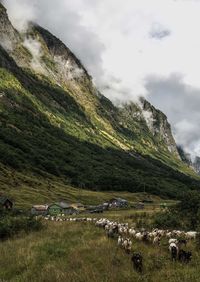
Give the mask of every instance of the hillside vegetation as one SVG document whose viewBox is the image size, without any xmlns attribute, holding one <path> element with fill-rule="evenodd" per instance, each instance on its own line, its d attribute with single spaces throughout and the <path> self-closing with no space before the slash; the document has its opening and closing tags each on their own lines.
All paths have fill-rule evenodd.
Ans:
<svg viewBox="0 0 200 282">
<path fill-rule="evenodd" d="M 27 199 L 37 191 L 43 192 L 47 183 L 54 181 L 60 183 L 53 186 L 52 193 L 57 193 L 60 185 L 66 190 L 71 187 L 101 191 L 120 191 L 139 192 L 143 191 L 167 197 L 179 197 L 182 192 L 188 189 L 195 189 L 199 187 L 199 178 L 188 166 L 181 161 L 166 116 L 144 100 L 137 104 L 130 103 L 117 108 L 95 88 L 91 78 L 81 63 L 67 47 L 58 39 L 42 27 L 32 24 L 26 34 L 20 34 L 13 27 L 9 20 L 4 7 L 0 4 L 0 17 L 1 21 L 0 34 L 2 41 L 2 47 L 0 47 L 0 165 L 2 169 L 0 173 L 0 192 L 5 193 L 15 197 L 18 192 L 24 200 L 24 181 L 29 190 L 26 194 Z M 37 42 L 40 47 L 40 58 L 34 58 L 34 55 L 28 47 L 27 42 Z M 150 125 L 143 112 L 147 112 L 150 117 Z M 12 49 L 7 48 L 5 42 L 12 43 Z M 12 179 L 7 179 L 9 174 Z"/>
</svg>

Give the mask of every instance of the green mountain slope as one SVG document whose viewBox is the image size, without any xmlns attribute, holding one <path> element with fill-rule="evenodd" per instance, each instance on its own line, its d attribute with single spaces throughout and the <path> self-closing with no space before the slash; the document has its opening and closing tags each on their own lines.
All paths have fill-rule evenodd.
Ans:
<svg viewBox="0 0 200 282">
<path fill-rule="evenodd" d="M 32 23 L 26 34 L 20 34 L 14 29 L 9 20 L 4 8 L 0 3 L 0 36 L 1 40 L 0 55 L 0 164 L 3 168 L 4 174 L 6 169 L 16 172 L 25 177 L 41 177 L 42 181 L 51 181 L 52 178 L 71 186 L 96 190 L 120 190 L 136 192 L 145 190 L 150 193 L 171 196 L 175 197 L 186 189 L 199 187 L 199 180 L 195 173 L 181 161 L 166 116 L 143 99 L 137 104 L 127 104 L 118 108 L 98 92 L 86 70 L 70 50 L 58 39 L 46 30 Z M 0 188 L 4 193 L 20 186 L 21 176 L 17 183 L 15 188 L 5 184 L 5 179 L 0 173 Z M 30 190 L 36 184 L 30 184 Z"/>
</svg>

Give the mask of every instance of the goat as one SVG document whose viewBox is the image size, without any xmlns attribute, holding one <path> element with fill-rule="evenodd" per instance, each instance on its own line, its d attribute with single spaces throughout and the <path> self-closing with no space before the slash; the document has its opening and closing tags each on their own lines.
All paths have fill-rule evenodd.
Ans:
<svg viewBox="0 0 200 282">
<path fill-rule="evenodd" d="M 178 239 L 178 244 L 179 246 L 183 245 L 186 246 L 187 242 L 187 240 L 185 239 Z"/>
<path fill-rule="evenodd" d="M 170 246 L 171 243 L 173 243 L 177 244 L 178 242 L 178 240 L 176 239 L 171 238 L 171 240 L 170 238 L 168 242 Z"/>
<path fill-rule="evenodd" d="M 132 245 L 132 243 L 130 239 L 126 238 L 126 240 L 125 238 L 122 244 L 122 246 L 128 254 L 130 253 Z"/>
<path fill-rule="evenodd" d="M 176 261 L 178 254 L 178 248 L 176 244 L 175 243 L 171 243 L 169 246 L 169 250 L 171 254 L 171 257 L 172 261 Z"/>
<path fill-rule="evenodd" d="M 134 269 L 139 272 L 141 273 L 143 269 L 143 258 L 141 254 L 139 253 L 133 253 L 132 258 L 131 256 L 131 260 L 133 264 Z"/>
<path fill-rule="evenodd" d="M 160 239 L 161 241 L 160 236 L 158 236 L 153 239 L 153 244 L 158 245 L 160 245 Z"/>
<path fill-rule="evenodd" d="M 196 239 L 197 232 L 193 231 L 188 231 L 190 232 L 186 232 L 186 233 L 185 236 L 186 234 L 186 239 Z"/>
<path fill-rule="evenodd" d="M 185 250 L 180 250 L 179 252 L 178 259 L 180 262 L 185 263 L 189 263 L 190 262 L 192 257 L 192 253 L 189 251 L 190 252 L 183 251 Z"/>
<path fill-rule="evenodd" d="M 122 246 L 124 240 L 122 236 L 118 236 L 118 246 Z"/>
<path fill-rule="evenodd" d="M 140 232 L 139 232 L 135 234 L 135 238 L 139 240 L 142 240 L 143 238 L 143 234 Z"/>
</svg>

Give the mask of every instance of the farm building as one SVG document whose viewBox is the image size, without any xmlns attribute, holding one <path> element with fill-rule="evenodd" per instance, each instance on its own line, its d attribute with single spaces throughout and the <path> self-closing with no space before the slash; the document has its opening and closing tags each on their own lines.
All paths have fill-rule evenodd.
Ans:
<svg viewBox="0 0 200 282">
<path fill-rule="evenodd" d="M 71 204 L 69 205 L 80 212 L 86 211 L 85 210 L 85 206 L 83 204 L 79 203 L 73 203 Z"/>
<path fill-rule="evenodd" d="M 13 202 L 8 198 L 4 196 L 1 196 L 0 199 L 0 208 L 2 208 L 7 210 L 11 210 L 13 207 Z"/>
<path fill-rule="evenodd" d="M 58 203 L 56 203 L 49 205 L 48 210 L 48 214 L 53 215 L 63 214 L 67 215 L 67 214 L 71 215 L 72 214 L 76 214 L 78 213 L 77 209 L 76 209 L 70 205 L 66 203 L 62 202 Z"/>
<path fill-rule="evenodd" d="M 33 206 L 32 206 L 31 210 L 31 214 L 34 215 L 45 215 L 47 214 L 48 206 L 49 205 L 35 205 Z"/>
<path fill-rule="evenodd" d="M 124 199 L 120 198 L 114 198 L 110 200 L 109 203 L 109 207 L 113 208 L 117 207 L 118 208 L 127 207 L 128 205 L 128 201 Z"/>
<path fill-rule="evenodd" d="M 103 208 L 103 210 L 108 210 L 109 208 L 109 203 L 106 202 L 102 204 Z"/>
</svg>

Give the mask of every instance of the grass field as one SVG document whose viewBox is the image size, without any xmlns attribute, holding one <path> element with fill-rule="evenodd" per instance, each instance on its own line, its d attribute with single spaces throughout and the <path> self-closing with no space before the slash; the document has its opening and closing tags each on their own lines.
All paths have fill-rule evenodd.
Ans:
<svg viewBox="0 0 200 282">
<path fill-rule="evenodd" d="M 200 255 L 194 243 L 189 243 L 187 248 L 193 251 L 193 255 L 192 262 L 188 265 L 183 265 L 177 262 L 175 263 L 171 262 L 168 251 L 167 242 L 164 241 L 160 247 L 149 244 L 147 245 L 141 242 L 133 241 L 133 250 L 142 252 L 144 259 L 144 273 L 141 275 L 135 272 L 132 267 L 129 255 L 125 254 L 123 250 L 117 247 L 117 243 L 115 239 L 109 239 L 106 237 L 103 229 L 96 227 L 92 223 L 50 222 L 45 222 L 45 228 L 41 231 L 28 234 L 21 234 L 14 238 L 0 243 L 0 281 L 26 282 L 29 281 L 34 282 L 47 281 L 58 282 L 62 281 L 77 282 L 127 282 L 131 281 L 158 282 L 164 281 L 175 282 L 195 282 L 200 281 L 199 277 Z M 130 222 L 134 222 L 134 211 L 125 211 L 120 214 L 114 212 L 110 212 L 105 215 L 111 218 L 118 218 L 122 223 L 125 219 Z"/>
<path fill-rule="evenodd" d="M 81 189 L 75 188 L 58 180 L 57 178 L 52 178 L 50 182 L 43 177 L 33 175 L 25 175 L 19 172 L 14 172 L 0 165 L 0 194 L 5 195 L 11 198 L 14 202 L 16 208 L 30 209 L 32 205 L 39 204 L 48 204 L 57 201 L 65 200 L 63 201 L 68 202 L 80 202 L 87 205 L 92 205 L 101 204 L 106 201 L 114 197 L 119 197 L 124 198 L 130 202 L 138 202 L 143 200 L 149 197 L 149 199 L 153 200 L 156 205 L 162 202 L 172 203 L 175 201 L 171 201 L 164 199 L 163 201 L 160 197 L 153 195 L 149 195 L 145 193 L 117 192 L 108 191 L 104 192 L 93 191 L 85 189 Z"/>
</svg>

